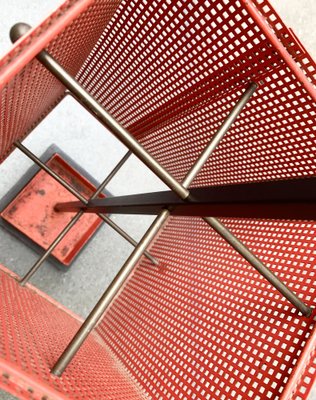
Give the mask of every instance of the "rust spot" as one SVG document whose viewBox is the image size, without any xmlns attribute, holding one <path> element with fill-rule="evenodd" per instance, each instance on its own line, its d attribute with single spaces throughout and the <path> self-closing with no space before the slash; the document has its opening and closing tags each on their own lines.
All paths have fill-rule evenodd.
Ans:
<svg viewBox="0 0 316 400">
<path fill-rule="evenodd" d="M 9 212 L 8 212 L 10 216 L 14 214 L 17 210 L 17 206 L 15 205 L 13 205 L 9 210 Z"/>
<path fill-rule="evenodd" d="M 64 246 L 62 250 L 61 251 L 62 256 L 66 256 L 69 250 L 69 247 L 68 246 Z"/>
<path fill-rule="evenodd" d="M 44 225 L 36 225 L 36 228 L 42 237 L 44 237 L 47 230 L 47 227 Z"/>
</svg>

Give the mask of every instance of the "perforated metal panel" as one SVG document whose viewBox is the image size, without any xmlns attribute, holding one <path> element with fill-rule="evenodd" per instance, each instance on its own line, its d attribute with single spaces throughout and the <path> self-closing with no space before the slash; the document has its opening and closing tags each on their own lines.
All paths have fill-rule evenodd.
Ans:
<svg viewBox="0 0 316 400">
<path fill-rule="evenodd" d="M 77 361 L 61 379 L 50 374 L 50 370 L 62 350 L 81 324 L 80 319 L 47 297 L 42 293 L 31 288 L 21 288 L 12 275 L 8 275 L 8 271 L 1 266 L 0 275 L 1 288 L 0 295 L 1 302 L 0 313 L 0 387 L 11 390 L 23 399 L 83 399 L 114 399 L 137 400 L 146 398 L 128 374 L 122 365 L 104 345 L 97 334 L 91 334 L 85 346 L 78 355 Z"/>
<path fill-rule="evenodd" d="M 68 0 L 60 8 L 25 38 L 18 42 L 12 50 L 0 62 L 0 163 L 12 150 L 12 144 L 15 140 L 24 138 L 57 104 L 63 98 L 65 89 L 51 74 L 35 60 L 31 61 L 41 49 L 46 48 L 72 75 L 76 74 L 84 60 L 88 56 L 114 11 L 118 2 L 114 0 L 101 0 L 97 1 L 87 0 Z"/>
<path fill-rule="evenodd" d="M 98 329 L 99 333 L 147 390 L 153 398 L 198 399 L 278 399 L 284 388 L 313 328 L 312 321 L 298 315 L 297 311 L 202 220 L 173 217 L 150 250 L 161 262 L 160 267 L 154 268 L 144 259 Z M 315 264 L 313 255 L 315 243 L 315 224 L 306 224 L 283 222 L 263 222 L 224 219 L 226 226 L 258 255 L 274 272 L 311 305 L 315 305 Z"/>
<path fill-rule="evenodd" d="M 277 179 L 298 176 L 306 176 L 315 174 L 314 156 L 315 148 L 315 91 L 308 93 L 244 6 L 244 1 L 200 1 L 163 2 L 153 1 L 146 5 L 142 2 L 123 2 L 119 11 L 111 21 L 94 56 L 87 61 L 79 76 L 81 82 L 118 120 L 139 138 L 146 148 L 179 180 L 183 178 L 209 140 L 214 134 L 247 83 L 252 79 L 261 84 L 252 101 L 194 182 L 194 186 Z M 292 54 L 298 52 L 300 62 L 305 68 L 308 79 L 313 80 L 315 65 L 288 33 L 286 43 Z M 258 7 L 269 16 L 270 26 L 275 14 L 267 2 L 259 1 Z M 274 30 L 281 36 L 285 36 L 286 29 L 277 18 Z"/>
<path fill-rule="evenodd" d="M 315 339 L 316 331 L 314 326 L 313 332 L 306 344 L 303 351 L 299 361 L 296 366 L 283 394 L 282 395 L 282 399 L 295 399 L 299 400 L 306 399 L 311 389 L 315 383 L 316 361 L 316 352 Z M 313 396 L 309 398 L 312 399 Z"/>
<path fill-rule="evenodd" d="M 255 81 L 260 85 L 253 98 L 193 183 L 199 186 L 270 180 L 315 175 L 315 165 L 315 65 L 300 43 L 284 25 L 266 0 L 162 1 L 121 1 L 106 27 L 116 3 L 101 1 L 68 3 L 74 5 L 83 4 L 87 9 L 71 12 L 74 21 L 62 32 L 45 46 L 82 84 L 100 102 L 179 180 L 183 178 L 250 81 Z M 171 218 L 152 246 L 151 251 L 160 261 L 158 268 L 143 259 L 104 317 L 95 334 L 75 358 L 60 384 L 49 375 L 47 366 L 71 337 L 77 325 L 56 309 L 47 311 L 32 300 L 28 300 L 31 318 L 30 332 L 22 326 L 27 322 L 18 320 L 19 302 L 4 316 L 7 348 L 3 350 L 4 363 L 28 376 L 30 366 L 40 382 L 72 398 L 103 398 L 104 378 L 115 399 L 117 390 L 128 399 L 143 395 L 155 399 L 306 399 L 315 377 L 314 355 L 316 342 L 313 318 L 304 318 L 201 219 Z M 225 224 L 291 288 L 310 306 L 315 306 L 315 222 L 224 219 Z M 0 145 L 2 157 L 6 156 L 14 139 L 23 137 L 63 95 L 63 88 L 36 62 L 32 62 L 2 89 L 1 116 L 3 129 Z M 103 348 L 109 349 L 134 381 L 122 382 L 107 364 Z M 52 323 L 52 314 L 54 322 L 60 320 L 58 338 L 45 336 L 45 326 Z M 33 361 L 24 360 L 25 344 L 16 331 L 29 338 Z M 37 323 L 46 341 L 32 350 Z M 10 282 L 3 293 L 6 302 L 14 292 Z M 94 375 L 86 381 L 82 374 L 84 367 Z M 30 296 L 27 289 L 14 289 L 22 296 Z M 36 34 L 30 48 L 34 49 L 41 37 Z M 56 15 L 50 22 L 58 25 Z"/>
</svg>

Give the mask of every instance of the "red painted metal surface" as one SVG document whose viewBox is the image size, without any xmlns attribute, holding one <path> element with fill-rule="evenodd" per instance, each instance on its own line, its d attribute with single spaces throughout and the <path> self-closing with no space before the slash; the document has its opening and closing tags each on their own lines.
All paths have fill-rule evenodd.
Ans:
<svg viewBox="0 0 316 400">
<path fill-rule="evenodd" d="M 27 35 L 16 42 L 11 51 L 0 60 L 0 108 L 1 112 L 0 137 L 0 163 L 14 149 L 13 142 L 24 137 L 34 129 L 40 122 L 61 100 L 64 96 L 65 88 L 33 58 L 45 46 L 71 74 L 76 75 L 84 61 L 88 56 L 115 10 L 119 2 L 118 0 L 66 0 L 58 9 L 37 27 L 30 31 Z M 7 111 L 3 115 L 3 109 Z"/>
<path fill-rule="evenodd" d="M 100 339 L 96 333 L 91 334 L 86 346 L 78 355 L 79 364 L 73 365 L 61 379 L 51 375 L 50 370 L 62 350 L 80 325 L 81 320 L 62 306 L 55 303 L 46 295 L 28 284 L 26 288 L 22 288 L 16 281 L 16 276 L 0 265 L 0 283 L 1 287 L 0 296 L 1 301 L 0 314 L 0 387 L 11 392 L 20 398 L 29 400 L 100 399 L 140 400 L 146 398 L 121 363 L 117 360 L 109 349 Z M 89 365 L 85 365 L 88 358 L 90 360 Z M 23 303 L 23 314 L 21 309 Z"/>
<path fill-rule="evenodd" d="M 9 154 L 13 141 L 24 136 L 50 111 L 63 95 L 63 87 L 35 61 L 25 64 L 40 46 L 45 46 L 84 86 L 122 124 L 179 180 L 183 178 L 250 81 L 255 81 L 260 85 L 251 101 L 195 180 L 193 186 L 198 186 L 282 179 L 315 175 L 315 67 L 315 63 L 266 0 L 160 1 L 125 0 L 120 2 L 98 0 L 83 2 L 87 7 L 84 12 L 67 9 L 73 19 L 71 24 L 58 21 L 57 15 L 20 42 L 5 60 L 1 91 L 0 153 L 3 159 Z M 104 317 L 96 332 L 99 342 L 108 348 L 145 395 L 154 399 L 272 399 L 293 400 L 306 399 L 315 377 L 315 320 L 302 317 L 262 278 L 200 219 L 171 218 L 151 247 L 151 251 L 161 262 L 156 268 L 143 259 Z M 316 307 L 315 222 L 225 219 L 225 224 L 290 287 L 309 305 Z M 9 339 L 0 359 L 29 381 L 29 365 L 44 365 L 54 351 L 54 360 L 57 356 L 55 337 L 46 336 L 53 317 L 49 313 L 38 315 L 35 302 L 31 298 L 27 306 L 39 319 L 29 329 L 33 332 L 40 328 L 46 344 L 35 352 L 26 329 L 22 341 L 15 320 L 26 322 L 17 305 L 2 325 Z M 104 394 L 104 380 L 108 380 L 107 389 L 125 392 L 126 399 L 133 398 L 129 388 L 120 386 L 115 374 L 104 370 L 85 344 L 67 371 L 67 378 L 76 383 L 87 398 L 111 398 L 112 392 Z M 37 368 L 37 384 L 54 389 L 58 385 L 45 369 Z M 64 347 L 74 329 L 63 324 L 59 339 Z M 89 372 L 98 373 L 95 381 L 84 380 L 83 364 Z M 11 288 L 5 287 L 3 299 L 11 298 Z M 31 357 L 24 356 L 30 340 Z M 61 397 L 79 398 L 73 392 L 66 394 Z M 13 361 L 4 354 L 15 354 Z M 55 38 L 52 27 L 60 32 Z M 20 293 L 26 296 L 30 289 Z M 45 31 L 47 42 L 42 41 Z M 55 321 L 62 317 L 54 314 Z M 81 2 L 65 2 L 74 5 Z"/>
<path fill-rule="evenodd" d="M 313 318 L 304 318 L 246 262 L 199 218 L 188 218 L 172 217 L 151 248 L 151 253 L 160 260 L 160 267 L 154 270 L 144 258 L 119 297 L 105 317 L 98 329 L 104 340 L 154 398 L 164 399 L 167 393 L 173 398 L 212 399 L 279 399 L 289 380 L 294 367 L 298 362 L 314 326 Z M 306 302 L 315 306 L 315 271 L 314 252 L 316 224 L 284 221 L 265 221 L 224 219 L 226 226 L 252 250 Z M 315 347 L 315 334 L 312 342 Z"/>
<path fill-rule="evenodd" d="M 56 212 L 54 208 L 57 203 L 62 201 L 76 200 L 77 198 L 44 171 L 41 170 L 33 177 L 23 189 L 7 206 L 0 214 L 5 221 L 33 242 L 46 250 L 49 246 L 75 215 L 74 213 L 66 213 Z M 80 219 L 55 249 L 52 254 L 59 262 L 66 266 L 69 266 L 98 228 L 103 221 L 95 215 L 83 215 Z M 56 154 L 48 161 L 47 165 L 76 189 L 87 199 L 92 195 L 96 188 L 86 179 L 57 154 Z M 101 194 L 100 198 L 105 197 Z"/>
</svg>

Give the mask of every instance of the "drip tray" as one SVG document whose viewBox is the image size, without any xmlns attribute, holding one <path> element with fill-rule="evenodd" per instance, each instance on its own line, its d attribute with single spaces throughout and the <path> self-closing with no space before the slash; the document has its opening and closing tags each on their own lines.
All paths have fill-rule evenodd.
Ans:
<svg viewBox="0 0 316 400">
<path fill-rule="evenodd" d="M 41 170 L 36 166 L 27 172 L 24 176 L 1 201 L 1 213 L 2 225 L 12 233 L 37 251 L 42 254 L 50 245 L 76 214 L 59 212 L 54 210 L 55 203 L 73 201 L 78 199 L 43 170 Z M 53 251 L 50 259 L 57 267 L 68 268 L 103 222 L 96 214 L 84 214 Z M 41 158 L 49 167 L 82 194 L 85 198 L 89 198 L 95 191 L 98 184 L 86 172 L 55 146 L 51 146 Z M 100 194 L 98 198 L 104 198 L 108 192 Z"/>
</svg>

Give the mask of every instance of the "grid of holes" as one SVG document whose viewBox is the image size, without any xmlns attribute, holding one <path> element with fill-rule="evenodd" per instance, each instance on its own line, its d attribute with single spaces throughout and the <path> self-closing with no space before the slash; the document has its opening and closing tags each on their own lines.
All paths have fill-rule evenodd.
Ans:
<svg viewBox="0 0 316 400">
<path fill-rule="evenodd" d="M 1 301 L 0 316 L 0 358 L 12 367 L 23 372 L 26 383 L 29 377 L 36 380 L 42 387 L 44 394 L 46 386 L 68 399 L 118 399 L 133 400 L 146 398 L 120 363 L 95 335 L 90 335 L 88 339 L 76 357 L 76 362 L 71 364 L 61 379 L 51 375 L 50 370 L 64 349 L 80 326 L 80 322 L 73 317 L 32 290 L 27 288 L 21 288 L 13 278 L 0 270 L 0 282 L 1 286 L 0 297 Z"/>
<path fill-rule="evenodd" d="M 305 371 L 303 379 L 300 383 L 300 385 L 297 390 L 297 391 L 292 398 L 292 399 L 299 400 L 305 400 L 312 389 L 313 385 L 315 384 L 316 366 L 316 357 L 315 357 L 314 357 L 308 370 Z M 314 355 L 315 356 L 315 352 Z"/>
<path fill-rule="evenodd" d="M 253 4 L 255 4 L 259 12 L 263 15 L 278 38 L 283 44 L 284 46 L 304 71 L 309 80 L 314 84 L 316 84 L 316 67 L 314 62 L 311 57 L 301 43 L 294 37 L 292 33 L 283 23 L 281 19 L 274 9 L 267 1 L 263 0 L 253 0 Z"/>
<path fill-rule="evenodd" d="M 173 217 L 150 249 L 161 264 L 155 268 L 144 258 L 105 317 L 98 331 L 105 341 L 142 384 L 152 398 L 162 399 L 279 399 L 293 368 L 312 330 L 312 321 L 298 315 L 297 311 L 204 222 L 200 219 L 180 218 Z M 309 223 L 224 219 L 225 224 L 307 303 L 315 306 L 315 234 L 316 224 Z"/>
<path fill-rule="evenodd" d="M 314 357 L 311 361 L 308 369 L 305 371 L 303 379 L 300 383 L 300 385 L 297 392 L 293 398 L 297 400 L 304 400 L 308 397 L 307 396 L 311 391 L 315 383 L 316 369 L 316 354 L 315 352 L 313 353 Z"/>
<path fill-rule="evenodd" d="M 316 347 L 314 342 L 314 347 L 308 356 L 308 360 L 305 365 L 303 370 L 301 371 L 301 375 L 298 381 L 295 388 L 291 394 L 288 400 L 303 400 L 308 399 L 312 400 L 315 396 L 309 397 L 309 395 L 315 383 L 316 379 Z"/>
<path fill-rule="evenodd" d="M 311 123 L 315 117 L 315 109 L 308 96 L 242 7 L 239 1 L 187 1 L 145 2 L 141 1 L 121 2 L 117 12 L 78 75 L 81 82 L 178 178 L 182 178 L 205 144 L 213 134 L 247 82 L 253 79 L 260 81 L 262 86 L 246 110 L 194 184 L 226 183 L 314 174 L 313 160 L 314 140 Z M 248 389 L 248 395 L 262 397 L 257 388 L 271 398 L 270 372 L 258 372 L 261 360 L 255 348 L 256 377 L 248 363 L 247 377 L 241 367 L 243 359 L 234 364 L 234 353 L 226 353 L 229 360 L 223 367 L 215 365 L 214 387 L 208 387 L 209 379 L 201 378 L 198 363 L 192 369 L 188 357 L 199 363 L 194 343 L 189 342 L 193 353 L 185 354 L 182 349 L 177 348 L 183 359 L 174 357 L 180 364 L 172 363 L 164 353 L 166 336 L 156 337 L 157 342 L 153 344 L 153 331 L 142 335 L 138 332 L 133 344 L 125 338 L 142 315 L 143 306 L 140 302 L 141 314 L 137 309 L 118 307 L 128 299 L 128 305 L 132 300 L 127 289 L 115 304 L 108 316 L 114 337 L 122 339 L 116 343 L 106 336 L 111 345 L 130 367 L 138 379 L 155 395 L 195 398 L 212 390 L 227 397 L 222 381 L 230 384 L 235 398 L 241 398 Z M 179 306 L 173 292 L 181 289 L 178 273 L 189 260 L 196 265 L 196 256 L 207 243 L 207 251 L 203 251 L 197 267 L 202 268 L 205 260 L 214 262 L 212 271 L 222 273 L 231 283 L 234 296 L 234 278 L 246 291 L 249 286 L 258 289 L 260 296 L 253 293 L 250 302 L 240 294 L 239 313 L 248 321 L 244 305 L 252 307 L 255 314 L 262 307 L 265 319 L 252 317 L 255 326 L 254 330 L 263 336 L 267 320 L 272 333 L 272 325 L 290 319 L 282 325 L 283 333 L 289 327 L 291 341 L 295 336 L 297 347 L 294 352 L 286 338 L 280 357 L 285 359 L 275 378 L 281 389 L 289 374 L 291 365 L 308 335 L 309 326 L 304 319 L 293 316 L 287 305 L 274 293 L 233 253 L 211 236 L 213 248 L 209 247 L 209 231 L 202 234 L 197 248 L 191 247 L 192 229 L 184 227 L 182 223 L 172 229 L 172 235 L 186 236 L 186 245 L 177 242 L 177 237 L 163 237 L 157 245 L 157 254 L 177 271 L 171 279 L 165 270 L 166 284 L 170 284 L 165 293 L 171 304 L 186 317 L 186 313 L 191 313 L 191 305 Z M 79 25 L 71 35 L 74 42 L 69 44 L 66 34 L 49 49 L 71 70 L 73 50 L 78 51 L 77 32 L 87 32 Z M 163 280 L 150 281 L 151 273 L 140 266 L 142 274 L 132 288 L 133 295 L 140 291 L 144 302 L 142 278 L 153 291 L 155 285 L 161 287 Z M 285 270 L 289 280 L 301 290 L 308 270 L 293 267 Z M 259 254 L 264 258 L 271 226 L 265 230 L 267 222 L 258 222 L 262 233 Z M 220 283 L 223 276 L 219 275 L 218 280 L 213 281 L 217 297 L 226 299 L 226 286 Z M 17 82 L 6 89 L 12 95 L 4 107 L 12 108 L 11 102 L 17 97 L 20 81 L 17 77 Z M 147 347 L 141 356 L 158 363 L 145 375 L 146 369 L 141 362 L 138 349 Z M 148 305 L 146 321 L 150 323 L 155 304 L 161 305 L 164 300 L 157 293 L 153 304 Z M 181 335 L 181 340 L 199 325 L 200 317 L 205 311 L 204 307 L 199 316 Z M 244 345 L 240 339 L 235 338 L 240 349 L 232 347 L 227 333 L 227 349 L 236 351 L 239 358 Z M 223 315 L 222 325 L 230 332 L 236 321 Z M 246 388 L 240 383 L 235 388 L 233 366 L 245 382 Z M 30 98 L 28 93 L 27 100 L 34 106 L 43 101 L 43 97 Z M 229 271 L 234 260 L 239 263 L 232 280 Z M 240 282 L 240 265 L 247 270 L 247 278 Z M 284 257 L 290 261 L 301 254 L 301 249 Z M 308 282 L 306 294 L 310 301 L 314 288 Z M 188 386 L 188 377 L 182 374 L 184 369 L 192 382 L 198 379 L 200 384 Z M 269 307 L 263 306 L 260 302 L 261 295 L 269 300 Z M 302 236 L 302 252 L 311 244 Z M 268 361 L 273 365 L 276 351 L 274 347 Z M 154 325 L 157 331 L 165 329 L 160 320 Z M 201 327 L 196 341 L 203 341 L 204 331 Z M 247 241 L 253 246 L 255 239 L 253 231 Z M 243 318 L 238 328 L 243 339 Z M 178 385 L 170 389 L 170 376 Z M 29 91 L 32 80 L 22 85 Z M 277 248 L 273 255 L 283 260 Z M 262 10 L 267 2 L 257 1 Z M 251 333 L 246 338 L 253 348 Z M 112 329 L 124 325 L 125 331 Z M 185 271 L 191 283 L 194 277 Z M 271 253 L 265 259 L 271 263 Z M 271 315 L 271 309 L 277 314 L 277 318 Z M 13 122 L 5 120 L 6 127 Z M 122 314 L 118 320 L 117 308 Z M 163 347 L 157 352 L 157 343 Z M 174 312 L 165 304 L 172 316 Z M 152 293 L 147 293 L 148 303 Z M 138 344 L 146 338 L 149 342 Z M 216 314 L 212 320 L 216 326 Z M 27 120 L 26 127 L 33 125 Z M 240 234 L 245 233 L 243 224 Z M 217 344 L 211 349 L 216 352 Z M 172 317 L 165 325 L 172 323 Z M 177 331 L 173 326 L 172 335 Z"/>
<path fill-rule="evenodd" d="M 223 84 L 229 76 L 230 69 L 238 57 L 247 56 L 248 50 L 254 48 L 253 53 L 260 50 L 259 29 L 238 4 L 224 0 L 215 2 L 182 1 L 178 2 L 167 1 L 162 3 L 154 1 L 147 3 L 141 1 L 123 2 L 120 10 L 112 20 L 102 38 L 102 43 L 95 55 L 84 67 L 79 76 L 80 80 L 91 93 L 100 101 L 125 125 L 131 126 L 135 122 L 160 106 L 169 102 L 176 96 L 185 93 L 213 74 L 217 76 L 216 86 Z M 248 78 L 241 73 L 238 79 L 244 82 Z M 248 77 L 253 71 L 246 67 Z M 89 67 L 89 74 L 84 72 Z"/>
<path fill-rule="evenodd" d="M 315 104 L 276 52 L 238 0 L 166 2 L 123 1 L 95 48 L 93 53 L 78 75 L 80 81 L 123 125 L 127 127 L 158 160 L 178 179 L 182 179 L 205 145 L 214 134 L 242 91 L 251 80 L 259 82 L 261 86 L 251 102 L 198 177 L 193 185 L 221 184 L 314 175 L 315 171 L 313 156 L 315 149 Z M 260 10 L 265 10 L 269 3 L 260 1 Z M 280 31 L 280 21 L 276 25 Z"/>
<path fill-rule="evenodd" d="M 0 163 L 12 149 L 12 144 L 15 140 L 23 138 L 33 129 L 62 98 L 64 91 L 64 87 L 43 67 L 35 60 L 26 66 L 10 83 L 3 88 L 0 94 Z M 86 11 L 81 14 L 55 39 L 51 42 L 47 49 L 64 67 L 71 75 L 75 76 L 81 65 L 87 57 L 117 6 L 116 1 L 104 1 L 100 0 L 93 3 Z M 62 11 L 69 12 L 68 7 L 62 6 L 61 11 L 57 14 L 56 19 Z M 46 27 L 54 22 L 49 20 L 42 24 Z M 18 57 L 19 52 L 15 51 L 9 57 Z M 31 42 L 36 40 L 36 36 L 30 39 Z M 41 26 L 36 33 L 41 34 Z M 65 3 L 71 5 L 74 1 Z M 25 46 L 30 45 L 26 41 Z"/>
</svg>

